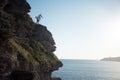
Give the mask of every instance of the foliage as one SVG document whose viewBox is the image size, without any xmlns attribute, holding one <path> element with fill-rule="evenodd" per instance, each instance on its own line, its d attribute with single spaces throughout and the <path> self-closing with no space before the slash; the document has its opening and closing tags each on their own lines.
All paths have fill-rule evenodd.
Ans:
<svg viewBox="0 0 120 80">
<path fill-rule="evenodd" d="M 30 62 L 35 65 L 39 65 L 38 64 L 36 61 L 28 51 L 23 48 L 12 39 L 9 39 L 9 43 L 10 41 L 11 45 L 15 46 L 13 47 L 16 48 L 17 51 L 29 62 Z"/>
<path fill-rule="evenodd" d="M 55 64 L 58 60 L 56 56 L 51 52 L 46 51 L 46 50 L 40 42 L 34 41 L 33 40 L 32 45 L 31 52 L 33 57 L 39 62 L 45 62 L 47 65 L 52 66 L 50 65 Z"/>
</svg>

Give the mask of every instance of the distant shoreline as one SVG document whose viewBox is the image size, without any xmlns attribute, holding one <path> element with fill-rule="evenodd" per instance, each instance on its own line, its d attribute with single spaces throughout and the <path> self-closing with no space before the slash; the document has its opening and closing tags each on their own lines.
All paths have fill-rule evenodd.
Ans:
<svg viewBox="0 0 120 80">
<path fill-rule="evenodd" d="M 113 61 L 120 62 L 120 57 L 109 57 L 101 59 L 101 61 Z"/>
<path fill-rule="evenodd" d="M 60 59 L 60 61 L 65 61 L 63 60 L 68 61 L 100 61 L 100 59 Z"/>
<path fill-rule="evenodd" d="M 111 61 L 120 62 L 120 57 L 105 57 L 107 58 L 99 59 L 60 59 L 60 61 L 66 60 L 70 60 L 74 61 L 79 60 L 77 61 L 81 60 L 85 61 L 83 60 L 88 61 Z"/>
</svg>

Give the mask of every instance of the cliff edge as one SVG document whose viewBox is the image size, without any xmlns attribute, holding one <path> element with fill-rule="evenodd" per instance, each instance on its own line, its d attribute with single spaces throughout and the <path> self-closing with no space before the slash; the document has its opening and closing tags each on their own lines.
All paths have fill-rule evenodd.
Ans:
<svg viewBox="0 0 120 80">
<path fill-rule="evenodd" d="M 29 4 L 28 4 L 26 0 L 0 0 L 0 80 L 55 80 L 55 79 L 51 78 L 51 75 L 54 70 L 58 70 L 60 66 L 61 67 L 62 67 L 62 63 L 61 62 L 53 53 L 55 50 L 56 49 L 54 40 L 51 33 L 47 30 L 46 26 L 34 23 L 31 18 L 28 14 L 31 8 Z M 56 80 L 57 80 L 60 78 L 56 78 Z"/>
</svg>

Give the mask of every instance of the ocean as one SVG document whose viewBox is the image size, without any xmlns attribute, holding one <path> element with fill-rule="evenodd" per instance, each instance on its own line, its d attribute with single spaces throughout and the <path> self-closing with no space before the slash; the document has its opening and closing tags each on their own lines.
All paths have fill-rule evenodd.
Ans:
<svg viewBox="0 0 120 80">
<path fill-rule="evenodd" d="M 89 60 L 69 60 L 65 59 L 67 60 L 61 60 L 63 63 L 64 64 L 62 68 L 61 68 L 57 71 L 56 71 L 51 75 L 54 77 L 59 77 L 63 80 L 120 80 L 120 62 L 105 61 Z"/>
</svg>

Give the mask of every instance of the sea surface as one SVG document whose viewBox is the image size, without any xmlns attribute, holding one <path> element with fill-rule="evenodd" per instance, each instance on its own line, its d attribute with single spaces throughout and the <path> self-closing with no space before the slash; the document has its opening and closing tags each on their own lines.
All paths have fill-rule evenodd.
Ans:
<svg viewBox="0 0 120 80">
<path fill-rule="evenodd" d="M 120 80 L 120 62 L 105 61 L 89 60 L 60 60 L 63 62 L 64 66 L 57 71 L 56 71 L 51 75 L 54 77 L 59 77 L 63 80 Z"/>
</svg>

